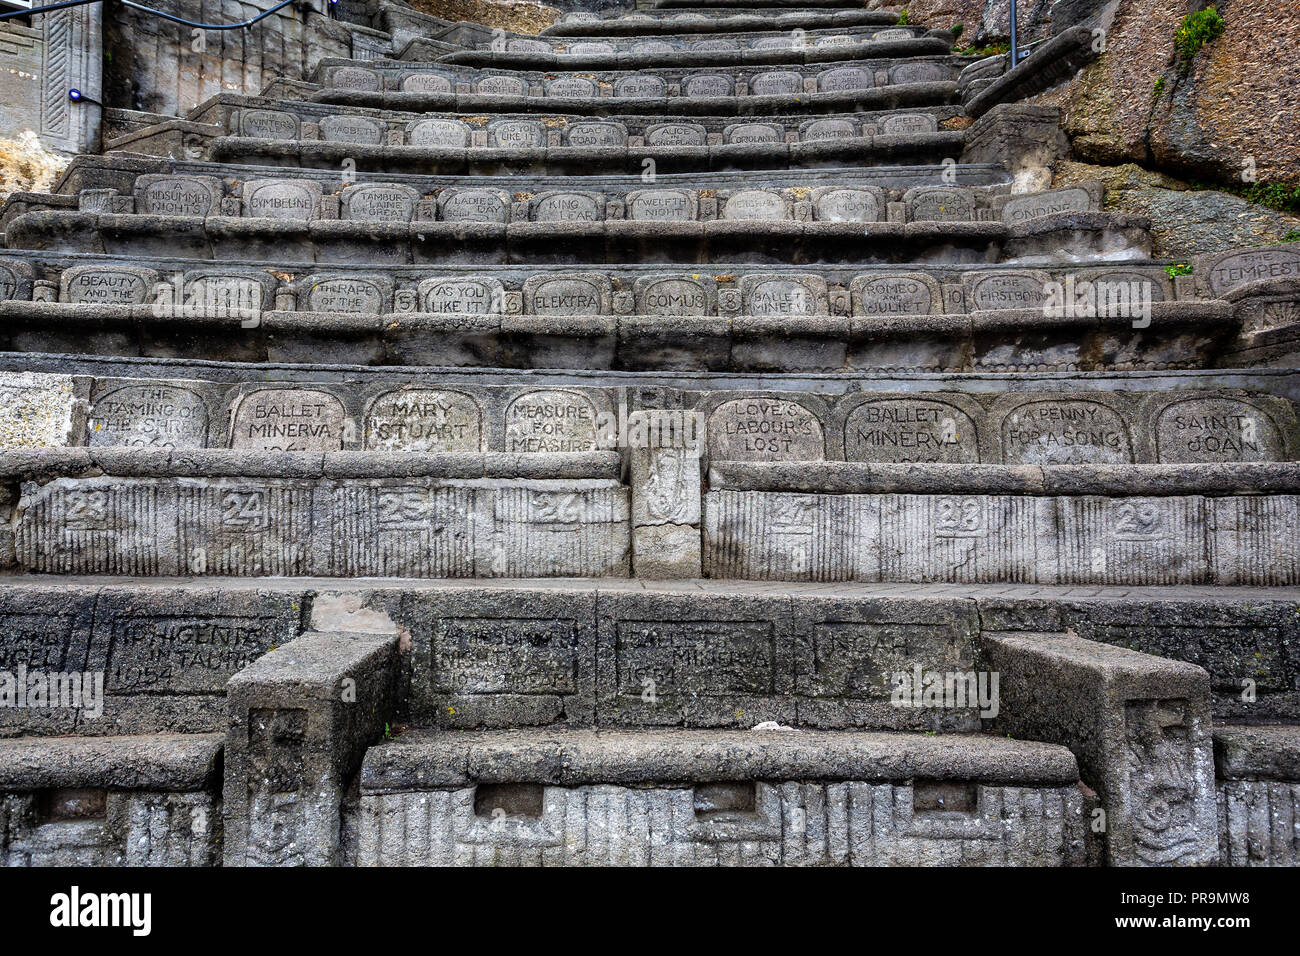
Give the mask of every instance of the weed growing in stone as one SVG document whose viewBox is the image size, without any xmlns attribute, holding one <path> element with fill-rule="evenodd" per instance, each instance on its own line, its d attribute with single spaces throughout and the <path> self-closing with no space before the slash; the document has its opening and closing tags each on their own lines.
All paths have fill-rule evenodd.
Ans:
<svg viewBox="0 0 1300 956">
<path fill-rule="evenodd" d="M 1223 17 L 1218 13 L 1216 6 L 1211 6 L 1206 9 L 1188 14 L 1185 18 L 1175 34 L 1175 46 L 1180 58 L 1180 70 L 1185 74 L 1189 72 L 1194 58 L 1203 46 L 1221 36 L 1225 29 Z"/>
</svg>

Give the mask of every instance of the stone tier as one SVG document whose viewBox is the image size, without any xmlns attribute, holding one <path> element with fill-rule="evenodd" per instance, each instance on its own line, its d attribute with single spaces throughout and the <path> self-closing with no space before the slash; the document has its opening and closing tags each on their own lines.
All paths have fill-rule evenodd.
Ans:
<svg viewBox="0 0 1300 956">
<path fill-rule="evenodd" d="M 860 37 L 832 36 L 823 44 L 797 44 L 789 35 L 765 38 L 753 33 L 720 41 L 699 41 L 675 50 L 660 41 L 642 41 L 626 51 L 615 50 L 612 43 L 601 41 L 572 42 L 560 50 L 547 41 L 506 41 L 506 50 L 495 49 L 454 51 L 437 56 L 436 62 L 452 65 L 522 69 L 566 68 L 635 70 L 668 67 L 689 68 L 738 65 L 775 66 L 861 60 L 885 57 L 900 58 L 950 55 L 951 39 L 919 36 L 904 28 Z M 407 47 L 402 56 L 414 60 L 422 58 L 422 49 Z M 958 69 L 970 63 L 970 58 L 954 58 Z"/>
<path fill-rule="evenodd" d="M 778 68 L 770 64 L 725 64 L 701 73 L 690 63 L 675 64 L 672 57 L 645 57 L 654 62 L 633 68 L 613 57 L 586 58 L 467 52 L 425 63 L 408 60 L 322 60 L 314 72 L 314 82 L 328 92 L 438 94 L 477 94 L 481 96 L 525 96 L 572 100 L 677 97 L 692 98 L 767 97 L 844 92 L 928 84 L 955 84 L 970 59 L 949 54 L 934 41 L 923 40 L 897 44 L 863 44 L 850 58 L 841 47 L 822 51 L 820 55 Z"/>
<path fill-rule="evenodd" d="M 254 310 L 241 306 L 180 306 L 0 302 L 7 327 L 0 338 L 7 351 L 311 364 L 326 358 L 349 365 L 486 366 L 508 369 L 674 370 L 746 373 L 920 370 L 946 372 L 1204 368 L 1217 365 L 1237 325 L 1231 305 L 1220 302 L 1166 302 L 1151 305 L 1151 326 L 1134 328 L 1134 318 L 1049 317 L 1040 308 L 894 318 L 817 315 L 781 317 L 743 315 L 699 316 L 484 313 L 470 316 L 411 311 L 378 313 Z M 320 282 L 308 280 L 316 295 L 346 295 L 345 308 L 372 298 L 384 285 L 336 274 Z M 484 283 L 446 275 L 436 294 L 482 296 Z M 582 295 L 590 292 L 585 273 L 578 280 Z"/>
<path fill-rule="evenodd" d="M 9 865 L 59 860 L 171 864 L 449 862 L 646 862 L 1199 863 L 1247 855 L 1254 863 L 1288 863 L 1283 822 L 1259 815 L 1296 786 L 1295 728 L 1223 727 L 1211 739 L 1210 708 L 1274 719 L 1295 707 L 1289 637 L 1296 627 L 1297 591 L 1046 588 L 838 588 L 683 582 L 678 584 L 505 582 L 495 585 L 267 581 L 245 586 L 100 581 L 51 584 L 12 580 L 0 587 L 0 661 L 103 672 L 102 713 L 21 708 L 0 745 L 0 854 Z M 988 666 L 1003 675 L 997 698 L 974 691 L 951 707 L 907 690 L 925 674 L 948 674 L 953 690 Z M 1173 827 L 1152 826 L 1144 808 L 1158 800 L 1182 810 Z M 353 686 L 370 707 L 359 716 L 338 686 Z M 1249 674 L 1260 692 L 1243 704 L 1236 675 Z M 1110 822 L 1098 836 L 1085 825 L 1100 807 Z M 1204 662 L 1209 669 L 1151 656 L 1151 651 Z M 926 734 L 878 730 L 929 726 Z M 1258 851 L 1272 829 L 1275 850 Z M 1142 740 L 1135 752 L 1113 741 Z M 427 728 L 400 732 L 410 718 Z"/>
<path fill-rule="evenodd" d="M 241 383 L 172 375 L 160 378 L 130 377 L 147 369 L 131 364 L 115 375 L 0 373 L 6 401 L 22 411 L 23 426 L 9 430 L 4 444 L 12 448 L 129 446 L 167 451 L 205 448 L 271 452 L 281 445 L 263 426 L 272 417 L 305 425 L 290 450 L 455 453 L 612 451 L 630 444 L 626 429 L 629 413 L 695 414 L 707 440 L 697 443 L 704 459 L 723 463 L 822 462 L 1041 465 L 1220 464 L 1293 461 L 1300 457 L 1295 407 L 1284 397 L 1240 389 L 1196 387 L 1195 377 L 1158 391 L 1134 391 L 1119 378 L 1103 391 L 1055 391 L 1020 380 L 1014 393 L 903 390 L 871 382 L 840 396 L 814 392 L 738 390 L 721 385 L 683 389 L 655 382 L 600 386 L 558 381 L 499 384 L 385 372 L 366 382 L 276 375 Z"/>
<path fill-rule="evenodd" d="M 1298 862 L 1294 837 L 1297 811 L 1300 801 L 1300 729 L 1293 725 L 1273 724 L 1228 724 L 1214 728 L 1214 737 L 1220 834 L 1220 860 L 1226 866 L 1295 866 Z"/>
<path fill-rule="evenodd" d="M 985 736 L 759 731 L 735 732 L 661 731 L 629 732 L 463 732 L 408 734 L 367 751 L 356 813 L 355 865 L 633 866 L 676 865 L 1070 865 L 1087 861 L 1084 805 L 1074 757 L 1067 749 Z"/>
<path fill-rule="evenodd" d="M 530 145 L 610 146 L 631 145 L 709 146 L 807 142 L 873 136 L 907 136 L 951 130 L 961 110 L 956 106 L 933 106 L 881 112 L 833 113 L 810 117 L 802 113 L 756 117 L 696 115 L 684 121 L 668 121 L 661 115 L 615 114 L 545 114 L 492 111 L 490 115 L 404 113 L 351 106 L 339 107 L 319 102 L 221 94 L 196 107 L 185 118 L 142 126 L 107 142 L 110 155 L 201 156 L 214 138 L 228 136 L 282 141 L 311 140 L 372 146 L 408 145 L 452 147 Z M 542 137 L 528 132 L 538 120 L 545 126 Z M 519 126 L 501 128 L 500 121 L 518 122 Z M 508 134 L 512 128 L 522 140 L 515 142 Z M 488 123 L 498 123 L 490 138 Z"/>
<path fill-rule="evenodd" d="M 612 36 L 601 38 L 569 38 L 545 32 L 536 37 L 509 36 L 504 38 L 488 36 L 470 48 L 500 53 L 553 54 L 573 56 L 628 54 L 654 58 L 653 66 L 680 54 L 732 56 L 742 53 L 762 53 L 777 57 L 835 48 L 841 50 L 869 42 L 886 43 L 922 38 L 927 34 L 926 27 L 902 26 L 887 27 L 854 25 L 837 28 L 806 29 L 799 32 L 769 30 L 702 35 L 690 34 L 666 34 L 654 37 Z M 403 48 L 397 59 L 420 59 L 423 51 L 441 42 L 415 39 Z M 438 55 L 426 59 L 440 59 L 445 51 L 438 50 Z"/>
<path fill-rule="evenodd" d="M 813 581 L 923 581 L 1134 584 L 1294 584 L 1300 581 L 1300 472 L 1295 464 L 962 466 L 916 464 L 907 466 L 846 463 L 714 463 L 703 500 L 703 571 L 707 577 Z"/>
<path fill-rule="evenodd" d="M 605 38 L 623 36 L 685 35 L 725 33 L 833 29 L 861 26 L 897 27 L 897 16 L 883 12 L 854 9 L 836 9 L 819 5 L 809 5 L 783 10 L 756 7 L 721 10 L 646 10 L 584 20 L 570 15 L 539 33 L 543 37 L 594 37 Z"/>
<path fill-rule="evenodd" d="M 563 215 L 576 205 L 590 209 L 600 219 L 496 221 L 338 219 L 319 215 L 330 210 L 312 181 L 268 179 L 245 184 L 245 207 L 275 215 L 166 216 L 47 210 L 28 212 L 11 219 L 5 234 L 11 250 L 100 254 L 128 258 L 180 255 L 199 260 L 276 260 L 295 263 L 381 263 L 387 268 L 409 264 L 589 264 L 793 264 L 809 267 L 847 263 L 942 265 L 1011 262 L 1033 265 L 1049 262 L 1065 250 L 1078 264 L 1095 265 L 1111 261 L 1150 262 L 1150 219 L 1122 213 L 1056 213 L 1018 224 L 987 221 L 852 222 L 794 219 L 795 201 L 777 191 L 739 190 L 730 200 L 742 213 L 717 219 L 665 221 L 606 218 L 596 196 L 567 193 L 538 197 L 542 212 Z M 663 200 L 685 212 L 690 201 L 672 190 L 643 196 L 648 206 Z M 397 194 L 416 207 L 420 195 L 383 185 L 365 199 Z M 1032 293 L 1017 293 L 1015 301 L 1043 305 L 1050 293 L 1040 286 Z"/>
</svg>

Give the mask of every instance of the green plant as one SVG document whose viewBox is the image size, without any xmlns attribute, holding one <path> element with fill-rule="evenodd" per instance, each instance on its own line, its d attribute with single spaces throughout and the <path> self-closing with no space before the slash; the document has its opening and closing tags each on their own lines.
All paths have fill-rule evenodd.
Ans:
<svg viewBox="0 0 1300 956">
<path fill-rule="evenodd" d="M 1157 99 L 1162 96 L 1165 86 L 1165 78 L 1162 76 L 1155 81 L 1154 88 L 1154 94 Z"/>
<path fill-rule="evenodd" d="M 1165 267 L 1165 273 L 1172 279 L 1178 276 L 1189 275 L 1193 272 L 1192 267 L 1188 264 L 1180 263 Z"/>
<path fill-rule="evenodd" d="M 387 722 L 384 725 L 383 738 L 387 740 L 395 739 L 390 726 Z"/>
<path fill-rule="evenodd" d="M 1224 31 L 1224 20 L 1218 12 L 1217 7 L 1212 5 L 1203 10 L 1188 14 L 1184 19 L 1175 34 L 1174 43 L 1181 62 L 1181 69 L 1184 74 L 1190 70 L 1192 60 L 1205 44 L 1218 38 Z"/>
<path fill-rule="evenodd" d="M 1290 229 L 1283 237 L 1281 241 L 1284 242 L 1300 242 L 1300 229 Z"/>
<path fill-rule="evenodd" d="M 967 48 L 953 51 L 958 55 L 973 56 L 983 56 L 1002 55 L 1008 53 L 1010 49 L 1009 43 L 995 43 L 982 47 L 976 47 L 972 46 Z"/>
<path fill-rule="evenodd" d="M 961 37 L 964 30 L 964 23 L 955 23 L 951 29 L 951 32 L 955 40 Z"/>
<path fill-rule="evenodd" d="M 1194 191 L 1216 190 L 1226 192 L 1257 204 L 1283 212 L 1300 214 L 1300 187 L 1277 182 L 1257 182 L 1245 185 L 1232 181 L 1222 184 L 1213 184 L 1195 180 L 1188 180 L 1189 188 Z"/>
<path fill-rule="evenodd" d="M 1281 183 L 1269 183 L 1255 182 L 1244 188 L 1240 194 L 1248 201 L 1286 212 L 1300 212 L 1300 187 L 1294 187 Z"/>
<path fill-rule="evenodd" d="M 897 22 L 899 26 L 900 25 L 909 25 L 909 17 L 908 12 L 905 8 L 901 13 Z"/>
</svg>

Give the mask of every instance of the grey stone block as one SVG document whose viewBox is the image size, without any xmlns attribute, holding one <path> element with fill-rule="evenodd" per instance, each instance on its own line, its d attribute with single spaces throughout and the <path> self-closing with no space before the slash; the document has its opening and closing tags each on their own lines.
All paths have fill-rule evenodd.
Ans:
<svg viewBox="0 0 1300 956">
<path fill-rule="evenodd" d="M 279 648 L 233 679 L 228 686 L 229 728 L 227 733 L 224 802 L 225 865 L 334 865 L 341 862 L 340 804 L 351 776 L 359 769 L 366 748 L 382 735 L 395 707 L 397 635 L 357 632 L 321 633 L 313 631 Z"/>
<path fill-rule="evenodd" d="M 1200 668 L 1070 636 L 1055 634 L 985 634 L 983 640 L 990 667 L 1002 673 L 1003 709 L 998 725 L 1015 736 L 1043 739 L 1069 746 L 1079 759 L 1083 780 L 1097 791 L 1103 803 L 1107 859 L 1111 865 L 1204 865 L 1214 863 L 1218 853 L 1208 675 Z"/>
</svg>

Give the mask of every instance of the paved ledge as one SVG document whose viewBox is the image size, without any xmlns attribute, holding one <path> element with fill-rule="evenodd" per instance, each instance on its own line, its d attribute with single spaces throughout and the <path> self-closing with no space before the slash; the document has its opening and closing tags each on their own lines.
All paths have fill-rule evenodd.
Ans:
<svg viewBox="0 0 1300 956">
<path fill-rule="evenodd" d="M 1078 781 L 1076 758 L 1063 747 L 991 736 L 801 731 L 535 731 L 412 732 L 370 748 L 362 767 L 362 789 L 367 792 L 399 791 L 493 783 L 538 783 L 567 786 L 595 783 L 628 784 L 678 782 L 821 780 L 898 781 L 916 779 L 975 781 L 990 784 L 1060 786 Z"/>
<path fill-rule="evenodd" d="M 217 779 L 223 740 L 223 734 L 153 734 L 136 736 L 100 737 L 30 737 L 0 740 L 0 791 L 87 787 L 176 791 L 194 791 L 209 788 Z"/>
<path fill-rule="evenodd" d="M 957 101 L 956 81 L 929 81 L 843 91 L 786 95 L 635 97 L 547 97 L 381 91 L 365 91 L 325 89 L 311 95 L 310 101 L 422 113 L 449 111 L 534 112 L 580 112 L 589 116 L 623 113 L 693 115 L 751 115 L 801 112 L 807 114 L 949 104 Z"/>
<path fill-rule="evenodd" d="M 1300 463 L 1166 464 L 1126 465 L 1047 465 L 873 464 L 829 461 L 805 462 L 717 462 L 709 468 L 710 491 L 791 492 L 818 494 L 1001 494 L 1041 496 L 1068 495 L 1139 496 L 1190 496 L 1292 494 L 1300 492 Z"/>
<path fill-rule="evenodd" d="M 487 50 L 470 50 L 450 53 L 438 58 L 437 64 L 460 65 L 487 68 L 551 70 L 578 69 L 634 70 L 655 68 L 808 64 L 831 62 L 849 62 L 862 59 L 898 58 L 950 54 L 951 44 L 937 38 L 919 37 L 884 41 L 856 40 L 850 43 L 807 48 L 747 49 L 716 51 L 696 51 L 688 48 L 672 52 L 640 53 L 635 51 L 586 53 L 502 52 Z"/>
<path fill-rule="evenodd" d="M 1214 752 L 1217 776 L 1221 779 L 1254 780 L 1268 780 L 1290 782 L 1300 781 L 1300 725 L 1228 724 L 1213 728 Z"/>
<path fill-rule="evenodd" d="M 511 454 L 507 453 L 470 454 L 403 452 L 270 452 L 215 449 L 182 451 L 176 450 L 120 448 L 69 448 L 0 450 L 0 481 L 47 481 L 59 478 L 127 477 L 156 478 L 193 478 L 226 477 L 313 479 L 415 478 L 525 480 L 533 479 L 618 480 L 621 460 L 615 452 Z"/>
<path fill-rule="evenodd" d="M 891 26 L 897 23 L 897 15 L 880 11 L 829 9 L 829 4 L 807 3 L 798 6 L 817 9 L 783 9 L 778 7 L 756 11 L 743 8 L 719 9 L 715 15 L 696 20 L 673 19 L 681 11 L 668 9 L 639 11 L 645 18 L 614 17 L 584 22 L 559 23 L 542 30 L 539 37 L 605 37 L 667 34 L 726 33 L 760 31 L 764 32 L 862 25 Z M 752 3 L 751 7 L 768 7 L 761 3 Z"/>
</svg>

